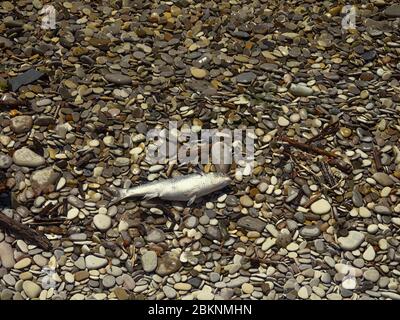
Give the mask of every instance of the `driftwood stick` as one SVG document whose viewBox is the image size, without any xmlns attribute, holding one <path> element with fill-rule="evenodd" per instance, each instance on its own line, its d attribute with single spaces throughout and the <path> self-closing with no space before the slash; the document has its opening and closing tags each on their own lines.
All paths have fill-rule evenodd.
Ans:
<svg viewBox="0 0 400 320">
<path fill-rule="evenodd" d="M 351 173 L 353 169 L 352 165 L 340 159 L 329 159 L 328 162 L 328 164 L 333 166 L 337 168 L 343 172 L 347 174 L 349 174 Z"/>
<path fill-rule="evenodd" d="M 336 134 L 336 133 L 339 129 L 339 122 L 334 122 L 336 123 L 330 124 L 324 128 L 323 128 L 321 132 L 315 136 L 309 139 L 308 140 L 307 142 L 309 143 L 317 141 L 322 139 L 329 135 L 331 135 Z"/>
<path fill-rule="evenodd" d="M 285 142 L 286 142 L 292 146 L 307 152 L 326 156 L 333 158 L 337 158 L 339 156 L 331 152 L 327 151 L 314 146 L 310 144 L 298 142 L 298 141 L 291 139 L 285 136 L 284 136 L 280 139 Z"/>
<path fill-rule="evenodd" d="M 43 235 L 23 224 L 11 218 L 0 212 L 0 227 L 7 231 L 12 233 L 17 236 L 34 244 L 47 251 L 51 249 L 51 244 L 49 240 Z"/>
</svg>

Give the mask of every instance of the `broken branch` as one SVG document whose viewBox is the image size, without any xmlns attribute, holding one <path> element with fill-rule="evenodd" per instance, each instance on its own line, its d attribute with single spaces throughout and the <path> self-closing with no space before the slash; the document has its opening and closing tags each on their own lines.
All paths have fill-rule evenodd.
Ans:
<svg viewBox="0 0 400 320">
<path fill-rule="evenodd" d="M 292 146 L 293 146 L 309 153 L 313 153 L 326 156 L 333 158 L 337 158 L 339 156 L 331 152 L 327 151 L 314 146 L 310 144 L 298 142 L 298 141 L 291 139 L 285 136 L 284 136 L 280 139 L 285 142 L 286 142 Z"/>
<path fill-rule="evenodd" d="M 49 240 L 43 235 L 23 224 L 11 218 L 0 212 L 0 227 L 7 231 L 12 233 L 17 236 L 22 238 L 22 239 L 32 243 L 49 252 L 52 246 Z"/>
</svg>

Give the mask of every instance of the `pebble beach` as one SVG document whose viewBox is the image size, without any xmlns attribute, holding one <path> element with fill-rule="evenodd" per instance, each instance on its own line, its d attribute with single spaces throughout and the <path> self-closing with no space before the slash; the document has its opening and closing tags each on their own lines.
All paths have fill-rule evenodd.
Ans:
<svg viewBox="0 0 400 320">
<path fill-rule="evenodd" d="M 0 214 L 26 227 L 19 235 L 6 222 L 0 225 L 0 300 L 400 300 L 400 3 L 387 0 L 354 1 L 356 23 L 347 29 L 343 23 L 349 20 L 343 2 L 304 0 L 279 1 L 271 0 L 82 1 L 0 1 Z M 151 129 L 168 129 L 171 120 L 178 125 L 174 132 L 180 145 L 186 132 L 198 133 L 206 129 L 252 129 L 254 156 L 250 174 L 240 174 L 237 163 L 222 165 L 211 162 L 195 165 L 170 161 L 151 163 L 145 157 L 151 145 L 147 135 Z M 153 199 L 129 199 L 110 205 L 113 190 L 198 172 L 219 172 L 231 177 L 231 185 L 191 203 Z M 56 28 L 44 28 L 42 19 L 49 4 L 55 10 Z"/>
</svg>

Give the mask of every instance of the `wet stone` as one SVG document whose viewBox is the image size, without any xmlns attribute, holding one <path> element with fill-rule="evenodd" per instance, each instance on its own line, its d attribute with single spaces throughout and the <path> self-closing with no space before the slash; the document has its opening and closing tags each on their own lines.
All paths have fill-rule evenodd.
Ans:
<svg viewBox="0 0 400 320">
<path fill-rule="evenodd" d="M 257 77 L 255 73 L 251 72 L 246 72 L 242 73 L 237 76 L 236 75 L 236 80 L 238 83 L 245 84 L 249 84 L 254 81 Z"/>
<path fill-rule="evenodd" d="M 121 85 L 128 85 L 132 83 L 132 79 L 129 76 L 121 74 L 112 73 L 110 74 L 106 74 L 104 77 L 106 80 L 114 84 Z"/>
<path fill-rule="evenodd" d="M 244 216 L 239 219 L 237 223 L 238 227 L 243 228 L 247 230 L 249 230 L 261 232 L 263 231 L 266 225 L 266 223 L 260 219 L 247 216 Z"/>
</svg>

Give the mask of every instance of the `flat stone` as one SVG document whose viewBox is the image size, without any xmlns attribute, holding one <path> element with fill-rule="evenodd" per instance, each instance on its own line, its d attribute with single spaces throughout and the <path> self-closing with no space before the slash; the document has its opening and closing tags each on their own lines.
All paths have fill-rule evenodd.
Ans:
<svg viewBox="0 0 400 320">
<path fill-rule="evenodd" d="M 254 81 L 257 77 L 257 75 L 255 73 L 251 72 L 245 72 L 236 76 L 236 81 L 239 83 L 245 84 L 249 84 Z"/>
<path fill-rule="evenodd" d="M 15 264 L 13 247 L 12 249 L 11 245 L 5 242 L 1 242 L 0 245 L 0 260 L 2 264 L 3 267 L 8 269 L 13 267 Z"/>
<path fill-rule="evenodd" d="M 261 248 L 263 251 L 267 251 L 275 245 L 276 241 L 276 240 L 277 239 L 273 238 L 270 237 L 266 239 L 263 243 Z"/>
<path fill-rule="evenodd" d="M 313 94 L 313 90 L 305 85 L 301 84 L 292 84 L 289 89 L 289 92 L 295 96 L 301 96 L 299 97 L 309 96 Z"/>
<path fill-rule="evenodd" d="M 130 160 L 129 158 L 121 157 L 117 157 L 114 162 L 114 166 L 118 167 L 129 166 L 130 164 Z"/>
<path fill-rule="evenodd" d="M 155 272 L 159 275 L 161 276 L 165 276 L 173 273 L 178 271 L 181 267 L 181 263 L 179 259 L 173 254 L 171 253 L 167 253 L 158 259 L 158 264 Z"/>
<path fill-rule="evenodd" d="M 300 229 L 300 234 L 303 238 L 308 239 L 313 239 L 317 237 L 322 233 L 317 225 L 307 225 L 309 226 L 304 226 L 304 227 Z"/>
<path fill-rule="evenodd" d="M 43 193 L 49 193 L 55 190 L 55 184 L 60 175 L 59 173 L 54 171 L 51 167 L 48 167 L 43 169 L 35 171 L 31 176 L 31 182 L 32 188 L 37 196 Z"/>
<path fill-rule="evenodd" d="M 391 186 L 395 183 L 394 182 L 391 177 L 387 174 L 383 172 L 377 172 L 372 175 L 373 179 L 381 185 L 384 186 Z"/>
<path fill-rule="evenodd" d="M 192 287 L 193 286 L 189 283 L 179 282 L 174 285 L 174 289 L 181 291 L 189 291 Z"/>
<path fill-rule="evenodd" d="M 374 249 L 370 244 L 364 252 L 363 255 L 363 259 L 367 261 L 373 261 L 375 258 L 376 254 Z"/>
<path fill-rule="evenodd" d="M 389 17 L 400 17 L 400 4 L 394 4 L 388 7 L 384 10 L 384 14 Z"/>
<path fill-rule="evenodd" d="M 72 208 L 68 210 L 67 214 L 67 218 L 68 220 L 72 220 L 78 217 L 79 213 L 79 209 L 75 208 Z"/>
<path fill-rule="evenodd" d="M 22 287 L 25 293 L 29 298 L 33 299 L 39 297 L 41 291 L 41 287 L 33 281 L 28 280 L 23 282 Z"/>
<path fill-rule="evenodd" d="M 244 216 L 239 219 L 237 223 L 237 226 L 248 230 L 257 231 L 261 233 L 264 229 L 267 223 L 257 218 L 255 218 L 248 216 Z"/>
<path fill-rule="evenodd" d="M 102 231 L 106 231 L 111 227 L 112 223 L 112 218 L 105 214 L 96 214 L 93 219 L 93 223 L 98 230 Z"/>
<path fill-rule="evenodd" d="M 300 288 L 298 292 L 298 297 L 302 299 L 308 299 L 309 297 L 308 291 L 307 288 L 303 286 L 303 287 Z"/>
<path fill-rule="evenodd" d="M 13 155 L 13 160 L 16 165 L 28 167 L 37 167 L 42 165 L 45 163 L 45 159 L 31 150 L 25 147 L 22 147 L 22 148 L 15 151 Z"/>
<path fill-rule="evenodd" d="M 78 282 L 88 279 L 90 274 L 89 273 L 88 271 L 79 271 L 75 273 L 74 278 L 75 276 L 75 281 L 79 281 Z"/>
<path fill-rule="evenodd" d="M 370 218 L 372 214 L 370 210 L 368 208 L 364 207 L 360 207 L 359 210 L 359 215 L 363 218 Z"/>
<path fill-rule="evenodd" d="M 31 261 L 32 262 L 30 258 L 24 258 L 20 260 L 14 265 L 15 270 L 16 269 L 22 269 L 26 268 L 31 265 Z"/>
<path fill-rule="evenodd" d="M 127 300 L 129 299 L 129 295 L 125 289 L 120 287 L 118 287 L 113 290 L 113 291 L 116 296 L 119 300 Z"/>
<path fill-rule="evenodd" d="M 375 213 L 383 215 L 391 215 L 392 213 L 391 209 L 385 206 L 381 205 L 378 205 L 373 208 L 373 209 Z"/>
<path fill-rule="evenodd" d="M 156 243 L 161 242 L 165 240 L 165 235 L 163 231 L 155 228 L 151 228 L 153 229 L 149 230 L 146 236 L 146 239 L 147 241 Z"/>
<path fill-rule="evenodd" d="M 247 207 L 253 207 L 254 202 L 253 201 L 248 195 L 244 195 L 240 197 L 240 202 L 242 206 Z"/>
<path fill-rule="evenodd" d="M 364 272 L 364 278 L 369 281 L 373 282 L 377 282 L 379 280 L 380 276 L 379 272 L 374 268 L 370 268 Z"/>
<path fill-rule="evenodd" d="M 198 79 L 202 79 L 206 77 L 208 72 L 206 71 L 208 70 L 198 68 L 196 67 L 191 67 L 190 69 L 192 76 Z"/>
<path fill-rule="evenodd" d="M 206 291 L 202 290 L 204 291 L 200 291 L 197 296 L 197 300 L 213 300 L 214 298 L 214 294 L 211 292 Z"/>
<path fill-rule="evenodd" d="M 20 115 L 22 116 L 17 116 L 11 119 L 10 127 L 14 132 L 14 133 L 18 134 L 27 132 L 31 130 L 33 123 L 32 117 L 30 116 Z"/>
<path fill-rule="evenodd" d="M 147 251 L 142 255 L 141 262 L 142 260 L 142 265 L 145 272 L 150 272 L 154 271 L 157 267 L 157 255 L 155 251 Z"/>
<path fill-rule="evenodd" d="M 387 298 L 394 300 L 400 300 L 400 294 L 399 294 L 392 292 L 381 292 L 381 296 Z"/>
<path fill-rule="evenodd" d="M 128 85 L 132 83 L 132 78 L 126 75 L 114 73 L 110 73 L 112 74 L 106 74 L 104 77 L 106 80 L 112 83 L 119 85 Z"/>
<path fill-rule="evenodd" d="M 98 269 L 105 267 L 108 263 L 107 259 L 99 257 L 93 255 L 89 255 L 85 257 L 85 260 L 86 266 L 89 270 Z"/>
<path fill-rule="evenodd" d="M 341 248 L 345 250 L 352 251 L 358 248 L 361 244 L 364 241 L 365 237 L 363 233 L 357 231 L 351 230 L 347 236 L 345 237 L 339 237 L 338 239 L 338 243 Z"/>
<path fill-rule="evenodd" d="M 316 214 L 321 215 L 326 214 L 331 211 L 331 206 L 329 202 L 328 201 L 324 199 L 320 199 L 313 203 L 312 203 L 310 208 L 313 213 Z"/>
<path fill-rule="evenodd" d="M 106 275 L 102 280 L 103 286 L 108 289 L 114 287 L 114 286 L 116 282 L 115 277 L 111 275 Z"/>
<path fill-rule="evenodd" d="M 165 295 L 168 299 L 174 299 L 177 295 L 177 293 L 175 289 L 169 286 L 164 286 L 162 289 Z"/>
<path fill-rule="evenodd" d="M 254 290 L 254 286 L 252 284 L 248 283 L 244 283 L 241 288 L 243 292 L 243 293 L 248 294 L 252 294 Z"/>
<path fill-rule="evenodd" d="M 289 120 L 282 116 L 279 116 L 278 119 L 278 121 L 277 121 L 279 125 L 279 126 L 284 127 L 290 126 L 288 125 L 290 124 Z"/>
</svg>

